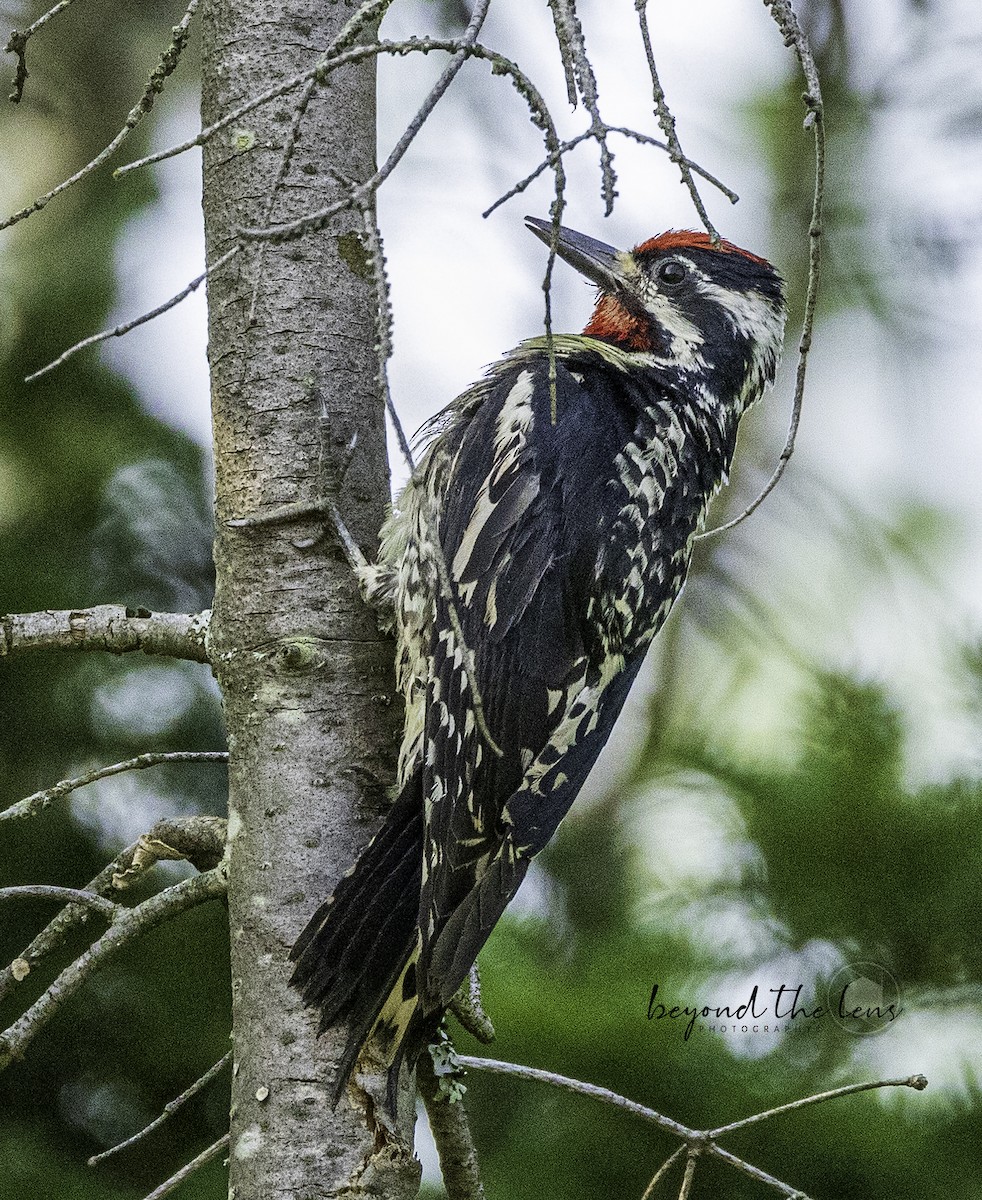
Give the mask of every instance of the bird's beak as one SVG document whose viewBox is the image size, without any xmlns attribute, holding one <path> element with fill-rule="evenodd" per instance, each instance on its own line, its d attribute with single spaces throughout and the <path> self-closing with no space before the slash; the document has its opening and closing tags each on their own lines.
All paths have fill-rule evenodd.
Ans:
<svg viewBox="0 0 982 1200">
<path fill-rule="evenodd" d="M 626 268 L 629 256 L 623 252 L 579 232 L 560 226 L 557 232 L 556 253 L 589 280 L 608 292 L 618 292 L 630 289 Z M 551 221 L 525 216 L 526 227 L 548 246 L 553 245 L 553 225 Z"/>
</svg>

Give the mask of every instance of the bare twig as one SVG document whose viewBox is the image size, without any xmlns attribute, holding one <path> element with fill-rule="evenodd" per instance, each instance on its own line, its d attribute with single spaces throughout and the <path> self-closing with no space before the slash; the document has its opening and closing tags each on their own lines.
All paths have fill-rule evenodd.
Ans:
<svg viewBox="0 0 982 1200">
<path fill-rule="evenodd" d="M 795 1111 L 819 1103 L 844 1096 L 887 1087 L 908 1087 L 914 1090 L 923 1091 L 928 1085 L 928 1080 L 921 1073 L 910 1076 L 848 1085 L 820 1093 L 785 1104 L 741 1120 L 710 1130 L 707 1136 L 715 1139 L 732 1132 L 788 1112 Z"/>
<path fill-rule="evenodd" d="M 464 1028 L 483 1044 L 490 1044 L 496 1037 L 492 1022 L 484 1010 L 481 994 L 479 968 L 476 962 L 470 968 L 468 978 L 451 1001 L 450 1010 Z"/>
<path fill-rule="evenodd" d="M 237 244 L 193 280 L 182 290 L 158 306 L 129 321 L 85 338 L 67 349 L 55 359 L 26 377 L 24 383 L 32 383 L 61 365 L 80 351 L 90 346 L 112 338 L 122 336 L 139 326 L 167 312 L 194 292 L 210 276 L 223 267 L 242 250 L 242 246 Z"/>
<path fill-rule="evenodd" d="M 363 26 L 379 18 L 391 4 L 392 0 L 366 0 L 347 22 L 335 40 L 314 66 L 277 84 L 245 102 L 188 140 L 121 166 L 113 173 L 116 179 L 134 170 L 162 161 L 203 145 L 221 130 L 240 123 L 244 117 L 263 105 L 290 93 L 307 81 L 315 78 L 324 79 L 328 71 L 347 62 L 360 60 L 364 53 L 353 59 L 344 55 Z"/>
<path fill-rule="evenodd" d="M 104 1151 L 90 1157 L 87 1161 L 87 1166 L 94 1167 L 112 1156 L 138 1143 L 164 1124 L 169 1117 L 213 1081 L 232 1060 L 232 1051 L 229 1051 L 183 1092 L 173 1100 L 167 1103 L 160 1115 L 137 1133 Z"/>
<path fill-rule="evenodd" d="M 230 1142 L 230 1134 L 225 1134 L 195 1158 L 181 1168 L 146 1196 L 143 1200 L 160 1200 L 173 1191 L 182 1183 L 200 1168 L 227 1150 Z"/>
<path fill-rule="evenodd" d="M 642 1200 L 651 1200 L 655 1193 L 657 1186 L 667 1175 L 679 1158 L 686 1154 L 687 1146 L 683 1143 L 666 1159 L 653 1176 L 641 1199 Z"/>
<path fill-rule="evenodd" d="M 28 976 L 35 965 L 60 945 L 68 934 L 78 925 L 88 920 L 91 910 L 85 905 L 71 903 L 55 916 L 46 927 L 12 963 L 0 971 L 0 1002 L 6 997 L 16 985 Z M 129 861 L 137 846 L 135 842 L 96 875 L 82 890 L 90 894 L 103 894 L 111 890 L 114 873 Z"/>
<path fill-rule="evenodd" d="M 803 402 L 808 354 L 811 346 L 820 277 L 826 146 L 824 111 L 817 67 L 806 36 L 799 25 L 790 0 L 764 0 L 788 45 L 793 46 L 808 88 L 802 97 L 806 108 L 805 127 L 814 130 L 815 172 L 812 210 L 809 226 L 809 268 L 791 418 L 785 444 L 773 474 L 755 499 L 736 517 L 697 536 L 703 538 L 729 531 L 749 517 L 776 487 L 793 455 Z"/>
<path fill-rule="evenodd" d="M 453 40 L 419 39 L 397 42 L 382 41 L 370 45 L 355 47 L 329 62 L 332 71 L 344 62 L 358 60 L 383 53 L 402 56 L 413 53 L 448 52 L 452 57 L 444 73 L 383 164 L 368 180 L 349 191 L 348 195 L 320 209 L 288 222 L 264 228 L 245 227 L 239 231 L 248 240 L 281 242 L 294 239 L 322 228 L 340 211 L 361 207 L 373 195 L 398 164 L 442 93 L 437 88 L 444 90 L 467 58 L 475 58 L 491 63 L 493 73 L 507 76 L 528 105 L 533 123 L 542 130 L 546 143 L 547 154 L 554 157 L 560 143 L 551 116 L 539 91 L 514 62 L 476 42 L 472 44 L 463 38 Z M 305 80 L 305 75 L 291 81 L 295 88 Z M 559 178 L 561 163 L 556 158 L 554 168 Z"/>
<path fill-rule="evenodd" d="M 227 841 L 227 818 L 201 814 L 159 820 L 139 838 L 127 860 L 120 864 L 120 869 L 113 872 L 111 882 L 114 889 L 122 890 L 128 887 L 159 861 L 187 861 L 199 871 L 207 871 L 217 866 L 225 855 Z"/>
<path fill-rule="evenodd" d="M 716 1139 L 724 1134 L 798 1108 L 857 1092 L 883 1087 L 909 1087 L 919 1091 L 927 1087 L 926 1077 L 919 1075 L 839 1088 L 769 1110 L 738 1122 L 712 1130 L 693 1130 L 658 1112 L 607 1089 L 547 1071 L 507 1062 L 460 1055 L 455 1057 L 456 1066 L 518 1077 L 546 1083 L 560 1089 L 599 1100 L 657 1126 L 682 1140 L 688 1159 L 680 1197 L 687 1196 L 695 1169 L 696 1156 L 703 1155 L 714 1157 L 746 1175 L 778 1191 L 789 1200 L 808 1200 L 805 1194 L 718 1145 Z M 650 1198 L 656 1184 L 677 1160 L 682 1147 L 661 1166 L 644 1196 Z"/>
<path fill-rule="evenodd" d="M 139 770 L 165 763 L 225 763 L 229 760 L 226 752 L 183 751 L 179 752 L 157 752 L 145 753 L 115 764 L 94 769 L 79 776 L 63 780 L 48 788 L 38 791 L 0 812 L 0 821 L 34 816 L 56 800 L 92 782 L 131 770 Z"/>
<path fill-rule="evenodd" d="M 23 885 L 0 889 L 0 903 L 6 900 L 19 898 L 53 900 L 60 904 L 71 903 L 83 905 L 97 912 L 112 922 L 120 906 L 105 898 L 94 893 L 80 889 L 47 885 Z"/>
<path fill-rule="evenodd" d="M 561 144 L 556 154 L 545 159 L 531 172 L 500 197 L 481 214 L 485 218 L 510 199 L 526 190 L 528 186 L 557 160 L 584 142 L 594 138 L 594 131 L 590 129 Z M 650 145 L 667 152 L 670 151 L 667 143 L 629 128 L 620 126 L 605 126 L 606 133 L 616 133 L 632 139 L 641 144 Z M 739 203 L 739 195 L 725 184 L 693 160 L 685 159 L 686 163 L 693 172 L 700 175 L 720 191 L 733 204 Z"/>
<path fill-rule="evenodd" d="M 185 880 L 149 898 L 134 908 L 121 910 L 108 930 L 64 970 L 35 1003 L 0 1036 L 0 1071 L 22 1056 L 33 1039 L 72 995 L 119 950 L 162 922 L 205 902 L 222 897 L 226 891 L 226 879 L 221 867 Z"/>
<path fill-rule="evenodd" d="M 417 1081 L 438 1152 L 444 1184 L 449 1200 L 483 1200 L 484 1192 L 479 1173 L 476 1151 L 463 1100 L 449 1098 L 442 1092 L 430 1053 L 424 1053 L 419 1060 L 417 1068 Z"/>
<path fill-rule="evenodd" d="M 100 650 L 115 654 L 136 652 L 201 662 L 209 662 L 206 641 L 210 612 L 206 610 L 197 614 L 161 613 L 130 609 L 117 605 L 99 605 L 88 609 L 52 610 L 27 614 L 10 614 L 0 617 L 0 657 L 37 650 Z"/>
<path fill-rule="evenodd" d="M 571 102 L 575 104 L 576 91 L 570 92 L 570 78 L 582 99 L 590 118 L 589 136 L 598 142 L 600 148 L 601 190 L 605 205 L 605 216 L 612 212 L 616 195 L 616 175 L 613 168 L 613 158 L 606 139 L 610 128 L 601 118 L 596 77 L 586 52 L 584 34 L 575 8 L 575 0 L 549 0 L 549 6 L 552 11 L 556 33 L 563 60 L 567 83 L 567 90 L 571 95 Z"/>
<path fill-rule="evenodd" d="M 188 40 L 190 24 L 201 0 L 191 0 L 180 22 L 173 28 L 171 43 L 163 53 L 157 66 L 151 74 L 143 94 L 137 103 L 130 111 L 121 129 L 105 148 L 93 159 L 78 171 L 26 207 L 0 222 L 0 231 L 43 209 L 54 198 L 95 171 L 112 156 L 133 130 L 152 109 L 157 97 L 162 91 L 167 79 L 176 68 Z"/>
<path fill-rule="evenodd" d="M 714 243 L 718 243 L 720 238 L 709 217 L 694 179 L 688 160 L 684 154 L 677 135 L 674 119 L 659 80 L 652 47 L 647 17 L 647 0 L 635 0 L 635 6 L 638 13 L 640 30 L 650 73 L 656 117 L 669 145 L 670 157 L 679 167 L 683 183 L 688 190 L 701 221 Z"/>
<path fill-rule="evenodd" d="M 73 0 L 61 0 L 39 18 L 26 30 L 22 32 L 13 29 L 4 51 L 17 55 L 17 65 L 15 77 L 12 83 L 13 89 L 7 98 L 14 103 L 19 103 L 22 98 L 25 84 L 29 76 L 26 63 L 26 45 L 30 38 L 52 19 L 71 4 Z"/>
<path fill-rule="evenodd" d="M 695 1174 L 699 1152 L 697 1148 L 689 1147 L 687 1154 L 687 1158 L 685 1172 L 679 1194 L 678 1200 L 688 1200 Z"/>
<path fill-rule="evenodd" d="M 638 1117 L 688 1142 L 700 1139 L 702 1134 L 648 1107 L 603 1087 L 567 1077 L 553 1072 L 514 1063 L 465 1055 L 457 1055 L 456 1060 L 461 1067 L 493 1074 L 504 1074 L 547 1084 L 556 1088 L 595 1099 Z"/>
</svg>

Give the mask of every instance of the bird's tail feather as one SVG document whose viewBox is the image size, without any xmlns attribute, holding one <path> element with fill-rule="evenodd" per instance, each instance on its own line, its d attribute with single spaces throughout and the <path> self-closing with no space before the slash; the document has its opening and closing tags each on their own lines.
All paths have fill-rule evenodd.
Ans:
<svg viewBox="0 0 982 1200">
<path fill-rule="evenodd" d="M 410 780 L 398 798 L 380 831 L 365 849 L 350 872 L 339 883 L 332 897 L 318 909 L 295 943 L 290 958 L 297 963 L 291 980 L 308 1005 L 320 1011 L 320 1033 L 341 1022 L 347 1023 L 347 1041 L 335 1081 L 334 1104 L 338 1100 L 364 1046 L 416 947 L 423 846 L 423 814 L 418 780 Z"/>
</svg>

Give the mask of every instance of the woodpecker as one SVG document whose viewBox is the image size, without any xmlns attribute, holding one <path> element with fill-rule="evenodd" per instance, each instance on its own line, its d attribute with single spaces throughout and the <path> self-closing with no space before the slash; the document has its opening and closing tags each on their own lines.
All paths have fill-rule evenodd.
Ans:
<svg viewBox="0 0 982 1200">
<path fill-rule="evenodd" d="M 361 1055 L 388 1072 L 387 1106 L 393 1111 L 400 1066 L 414 1064 L 530 866 L 568 811 L 612 729 L 647 649 L 683 587 L 695 539 L 712 498 L 728 476 L 741 416 L 773 380 L 783 340 L 785 309 L 783 281 L 766 259 L 700 232 L 668 231 L 625 252 L 548 221 L 526 218 L 529 229 L 599 289 L 596 307 L 581 336 L 532 337 L 503 358 L 429 424 L 429 447 L 382 529 L 380 561 L 359 571 L 365 596 L 394 615 L 398 680 L 406 711 L 395 800 L 380 831 L 302 932 L 293 949 L 293 981 L 306 1003 L 320 1011 L 320 1031 L 344 1023 L 348 1038 L 335 1085 L 335 1104 Z"/>
</svg>

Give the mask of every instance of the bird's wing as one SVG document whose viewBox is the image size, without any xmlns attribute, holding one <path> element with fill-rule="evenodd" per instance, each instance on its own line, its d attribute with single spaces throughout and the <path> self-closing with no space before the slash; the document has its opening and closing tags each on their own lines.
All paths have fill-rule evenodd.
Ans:
<svg viewBox="0 0 982 1200">
<path fill-rule="evenodd" d="M 455 592 L 454 604 L 465 646 L 455 629 L 446 597 L 438 598 L 423 742 L 426 837 L 420 915 L 424 949 L 423 987 L 432 999 L 447 1003 L 522 880 L 531 857 L 545 844 L 570 806 L 607 737 L 639 664 L 608 653 L 596 642 L 596 616 L 589 607 L 594 594 L 599 521 L 610 464 L 631 415 L 606 412 L 607 426 L 599 435 L 595 400 L 561 364 L 557 374 L 556 419 L 544 362 L 508 372 L 460 432 L 453 454 L 439 536 Z M 480 729 L 462 656 L 474 652 L 474 670 L 488 732 L 502 753 L 497 754 Z M 569 440 L 583 445 L 574 468 L 555 469 L 562 448 L 567 465 Z"/>
</svg>

